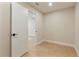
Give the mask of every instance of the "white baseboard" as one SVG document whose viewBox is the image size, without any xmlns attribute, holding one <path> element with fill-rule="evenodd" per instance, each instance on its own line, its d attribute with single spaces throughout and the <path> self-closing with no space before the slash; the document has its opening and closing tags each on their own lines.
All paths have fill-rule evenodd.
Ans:
<svg viewBox="0 0 79 59">
<path fill-rule="evenodd" d="M 52 43 L 54 43 L 67 46 L 71 47 L 75 47 L 73 46 L 75 45 L 71 44 L 60 42 L 48 40 L 41 40 L 41 41 L 36 43 L 35 45 L 39 44 L 45 41 Z"/>
<path fill-rule="evenodd" d="M 46 40 L 42 40 L 40 41 L 35 43 L 35 45 L 37 45 L 45 41 Z"/>
<path fill-rule="evenodd" d="M 56 41 L 46 40 L 44 40 L 52 43 L 54 43 L 67 46 L 71 47 L 75 47 L 73 46 L 75 45 L 66 43 Z"/>
</svg>

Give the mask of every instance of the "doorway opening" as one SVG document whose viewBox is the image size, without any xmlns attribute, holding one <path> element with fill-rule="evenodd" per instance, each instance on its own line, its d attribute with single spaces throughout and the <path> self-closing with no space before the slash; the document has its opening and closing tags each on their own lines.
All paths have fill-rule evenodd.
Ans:
<svg viewBox="0 0 79 59">
<path fill-rule="evenodd" d="M 32 50 L 36 48 L 34 46 L 37 40 L 37 20 L 36 22 L 37 18 L 36 20 L 36 14 L 33 12 L 29 10 L 28 13 L 28 46 L 29 50 Z"/>
</svg>

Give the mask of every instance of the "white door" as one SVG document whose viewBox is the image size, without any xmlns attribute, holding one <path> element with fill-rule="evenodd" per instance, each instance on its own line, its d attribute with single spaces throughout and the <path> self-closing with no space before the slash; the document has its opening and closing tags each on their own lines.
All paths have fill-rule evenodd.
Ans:
<svg viewBox="0 0 79 59">
<path fill-rule="evenodd" d="M 27 27 L 27 13 L 28 11 L 23 7 L 17 3 L 12 3 L 12 56 L 16 56 L 14 57 L 18 56 L 16 57 L 21 56 L 28 50 L 27 47 L 27 38 L 28 40 L 27 35 L 28 37 L 27 30 L 28 30 Z"/>
</svg>

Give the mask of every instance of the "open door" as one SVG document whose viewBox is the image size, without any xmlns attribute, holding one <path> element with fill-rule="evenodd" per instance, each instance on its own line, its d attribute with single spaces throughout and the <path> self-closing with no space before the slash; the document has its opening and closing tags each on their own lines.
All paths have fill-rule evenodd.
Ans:
<svg viewBox="0 0 79 59">
<path fill-rule="evenodd" d="M 28 50 L 27 47 L 27 41 L 28 37 L 27 39 L 28 35 L 27 31 L 28 33 L 27 29 L 28 31 L 27 26 L 27 12 L 28 12 L 24 7 L 17 3 L 12 3 L 12 38 L 11 36 L 12 40 L 11 39 L 12 43 L 12 56 L 16 57 L 21 56 L 23 55 L 21 54 L 23 54 Z"/>
</svg>

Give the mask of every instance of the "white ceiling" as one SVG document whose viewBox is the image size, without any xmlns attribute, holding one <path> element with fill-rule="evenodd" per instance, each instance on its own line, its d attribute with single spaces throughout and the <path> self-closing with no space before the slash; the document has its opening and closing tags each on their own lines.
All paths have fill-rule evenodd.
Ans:
<svg viewBox="0 0 79 59">
<path fill-rule="evenodd" d="M 66 8 L 75 6 L 75 2 L 52 2 L 53 4 L 54 5 L 50 6 L 49 7 L 48 2 L 36 2 L 40 5 L 36 5 L 36 3 L 34 2 L 29 2 L 28 4 L 32 6 L 37 9 L 43 13 L 48 13 L 49 12 L 58 10 Z"/>
</svg>

